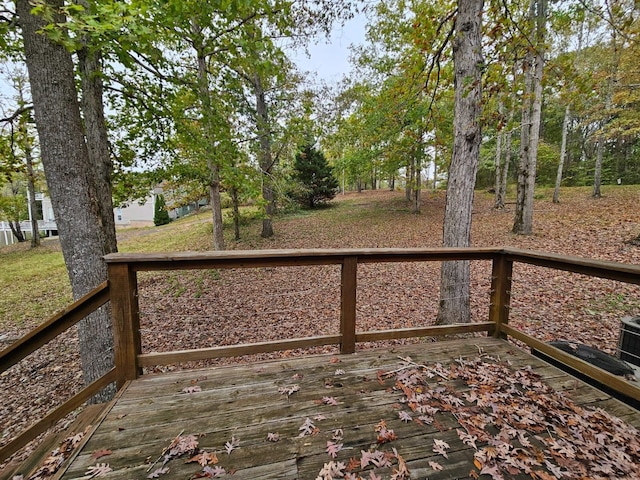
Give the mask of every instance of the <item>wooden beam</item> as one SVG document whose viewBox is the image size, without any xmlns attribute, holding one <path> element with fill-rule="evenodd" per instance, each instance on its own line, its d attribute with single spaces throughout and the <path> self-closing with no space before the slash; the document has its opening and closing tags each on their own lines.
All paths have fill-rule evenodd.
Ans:
<svg viewBox="0 0 640 480">
<path fill-rule="evenodd" d="M 512 261 L 524 263 L 596 277 L 620 281 L 627 283 L 640 284 L 640 265 L 634 265 L 598 260 L 548 253 L 522 250 L 510 248 L 506 248 L 503 253 L 507 259 Z"/>
<path fill-rule="evenodd" d="M 509 315 L 513 262 L 505 258 L 502 254 L 494 259 L 492 269 L 491 287 L 489 317 L 489 321 L 495 324 L 493 335 L 498 338 L 505 338 L 505 334 L 501 330 L 501 326 L 508 323 Z"/>
<path fill-rule="evenodd" d="M 600 383 L 636 400 L 640 400 L 640 387 L 633 384 L 618 376 L 612 374 L 604 370 L 539 340 L 521 331 L 507 325 L 502 325 L 502 331 L 507 334 L 523 342 L 532 348 L 539 351 L 560 362 L 584 374 Z"/>
<path fill-rule="evenodd" d="M 253 268 L 267 266 L 289 266 L 342 264 L 346 257 L 358 257 L 358 263 L 404 262 L 411 261 L 481 260 L 490 260 L 503 251 L 498 248 L 446 248 L 428 249 L 416 248 L 410 249 L 388 248 L 378 249 L 311 249 L 289 250 L 261 250 L 205 252 L 152 253 L 141 254 L 125 253 L 116 253 L 105 256 L 106 264 L 128 264 L 135 271 L 176 270 L 219 268 Z"/>
<path fill-rule="evenodd" d="M 106 281 L 51 318 L 0 352 L 0 373 L 6 370 L 78 322 L 101 306 L 110 300 L 110 289 Z"/>
<path fill-rule="evenodd" d="M 0 463 L 8 458 L 19 450 L 36 437 L 53 426 L 62 418 L 77 408 L 104 388 L 116 380 L 116 373 L 115 369 L 111 369 L 110 371 L 83 389 L 64 403 L 49 413 L 43 418 L 0 449 Z"/>
<path fill-rule="evenodd" d="M 355 352 L 356 334 L 356 307 L 357 285 L 357 273 L 358 257 L 354 256 L 345 257 L 341 272 L 341 296 L 340 319 L 340 333 L 341 337 L 340 348 L 341 353 L 349 354 Z"/>
<path fill-rule="evenodd" d="M 137 363 L 137 359 L 142 350 L 141 345 L 138 297 L 136 273 L 126 264 L 117 263 L 108 265 L 108 277 L 111 288 L 111 300 L 114 342 L 114 357 L 117 374 L 117 388 L 120 389 L 126 381 L 135 379 L 142 373 L 142 369 Z"/>
<path fill-rule="evenodd" d="M 211 359 L 265 353 L 311 347 L 338 344 L 342 338 L 338 335 L 321 336 L 263 342 L 188 350 L 183 350 L 167 352 L 157 352 L 138 355 L 137 361 L 138 365 L 142 367 Z"/>
<path fill-rule="evenodd" d="M 487 332 L 496 325 L 492 322 L 480 322 L 476 323 L 423 327 L 388 330 L 364 332 L 356 333 L 356 342 L 365 342 L 396 339 L 420 337 L 453 335 L 465 333 L 480 332 Z"/>
</svg>

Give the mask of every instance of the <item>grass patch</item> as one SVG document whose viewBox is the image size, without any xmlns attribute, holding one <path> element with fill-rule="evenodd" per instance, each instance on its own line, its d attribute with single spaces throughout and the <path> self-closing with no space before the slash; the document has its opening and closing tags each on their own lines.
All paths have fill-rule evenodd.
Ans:
<svg viewBox="0 0 640 480">
<path fill-rule="evenodd" d="M 41 323 L 54 313 L 61 310 L 71 302 L 72 298 L 71 288 L 68 278 L 62 254 L 57 246 L 57 242 L 50 241 L 43 241 L 43 245 L 37 249 L 30 249 L 28 244 L 20 244 L 3 250 L 0 256 L 3 265 L 0 271 L 0 289 L 3 293 L 0 297 L 0 327 L 3 331 L 10 326 L 21 328 L 30 328 Z"/>
</svg>

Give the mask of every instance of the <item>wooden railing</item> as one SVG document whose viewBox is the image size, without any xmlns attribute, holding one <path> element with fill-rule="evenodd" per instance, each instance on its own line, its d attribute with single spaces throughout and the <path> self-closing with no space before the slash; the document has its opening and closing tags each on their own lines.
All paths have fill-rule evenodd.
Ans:
<svg viewBox="0 0 640 480">
<path fill-rule="evenodd" d="M 113 320 L 115 368 L 63 404 L 0 450 L 0 462 L 7 458 L 44 430 L 113 381 L 121 388 L 127 381 L 136 379 L 146 366 L 261 353 L 326 345 L 339 345 L 341 353 L 354 353 L 357 343 L 413 337 L 440 336 L 483 331 L 500 338 L 510 336 L 631 398 L 640 400 L 640 389 L 635 385 L 555 348 L 508 325 L 513 264 L 524 263 L 640 285 L 640 266 L 630 265 L 512 249 L 488 248 L 450 249 L 372 249 L 241 251 L 159 254 L 112 254 L 105 257 L 108 267 L 108 281 L 41 326 L 0 353 L 0 374 L 105 303 L 110 300 Z M 138 301 L 137 272 L 145 271 L 300 266 L 339 265 L 341 269 L 340 292 L 340 328 L 337 334 L 171 352 L 142 353 Z M 491 286 L 488 322 L 361 332 L 356 331 L 356 298 L 358 265 L 370 263 L 406 262 L 439 262 L 457 260 L 483 260 L 492 262 Z"/>
</svg>

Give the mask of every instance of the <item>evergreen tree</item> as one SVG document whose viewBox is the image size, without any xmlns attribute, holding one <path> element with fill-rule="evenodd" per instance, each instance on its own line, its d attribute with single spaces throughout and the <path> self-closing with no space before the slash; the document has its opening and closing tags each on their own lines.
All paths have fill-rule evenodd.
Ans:
<svg viewBox="0 0 640 480">
<path fill-rule="evenodd" d="M 294 194 L 296 200 L 308 208 L 313 208 L 319 204 L 334 198 L 338 187 L 338 183 L 332 172 L 331 168 L 322 152 L 314 148 L 313 144 L 308 143 L 296 154 L 294 165 L 296 179 L 300 184 L 302 188 Z"/>
<path fill-rule="evenodd" d="M 166 209 L 166 203 L 163 195 L 159 194 L 156 198 L 154 205 L 154 224 L 157 226 L 168 224 L 171 220 L 168 213 Z"/>
</svg>

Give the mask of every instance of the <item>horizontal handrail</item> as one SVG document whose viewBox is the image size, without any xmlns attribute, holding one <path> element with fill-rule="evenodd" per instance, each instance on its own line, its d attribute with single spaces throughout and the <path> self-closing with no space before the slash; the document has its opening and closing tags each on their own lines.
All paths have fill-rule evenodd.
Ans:
<svg viewBox="0 0 640 480">
<path fill-rule="evenodd" d="M 54 338 L 109 301 L 110 297 L 109 284 L 105 281 L 72 304 L 67 308 L 54 316 L 0 352 L 0 374 L 18 362 L 47 343 Z"/>
<path fill-rule="evenodd" d="M 625 264 L 607 261 L 591 259 L 587 259 L 579 257 L 509 248 L 504 248 L 502 253 L 508 261 L 523 263 L 576 273 L 583 274 L 590 276 L 620 281 L 627 283 L 640 284 L 640 265 Z"/>
<path fill-rule="evenodd" d="M 115 253 L 105 256 L 106 264 L 128 264 L 133 271 L 180 270 L 218 268 L 252 268 L 270 266 L 298 266 L 342 264 L 346 257 L 358 257 L 358 263 L 378 263 L 424 261 L 477 260 L 492 260 L 503 252 L 500 248 L 482 247 L 484 248 L 440 248 L 434 249 L 410 248 L 406 249 L 390 248 L 366 249 L 325 249 L 224 251 L 206 252 L 150 253 L 139 254 Z"/>
</svg>

